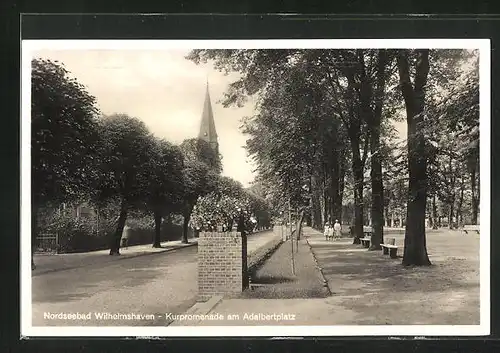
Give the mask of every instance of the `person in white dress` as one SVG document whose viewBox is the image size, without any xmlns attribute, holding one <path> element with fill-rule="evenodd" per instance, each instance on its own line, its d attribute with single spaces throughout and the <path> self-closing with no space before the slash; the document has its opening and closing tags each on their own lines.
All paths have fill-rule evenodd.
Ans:
<svg viewBox="0 0 500 353">
<path fill-rule="evenodd" d="M 334 236 L 334 240 L 336 240 L 340 239 L 341 235 L 341 226 L 338 220 L 336 220 L 334 226 L 333 225 Z"/>
<path fill-rule="evenodd" d="M 329 240 L 333 240 L 334 234 L 333 224 L 331 224 L 329 225 L 328 234 L 328 238 Z"/>
<path fill-rule="evenodd" d="M 329 227 L 329 222 L 326 222 L 324 228 L 324 232 L 325 240 L 328 240 L 328 237 L 329 233 L 328 235 Z"/>
</svg>

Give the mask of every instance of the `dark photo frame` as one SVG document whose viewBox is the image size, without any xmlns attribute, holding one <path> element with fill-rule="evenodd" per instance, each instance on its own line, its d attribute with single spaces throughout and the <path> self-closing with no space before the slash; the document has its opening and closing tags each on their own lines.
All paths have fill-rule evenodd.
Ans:
<svg viewBox="0 0 500 353">
<path fill-rule="evenodd" d="M 21 39 L 33 41 L 42 40 L 233 40 L 260 40 L 277 39 L 300 40 L 315 40 L 341 38 L 345 40 L 364 39 L 443 39 L 457 40 L 457 49 L 460 38 L 470 40 L 479 39 L 490 40 L 487 46 L 484 41 L 480 50 L 491 58 L 483 62 L 492 66 L 479 75 L 489 74 L 491 78 L 485 81 L 491 90 L 480 91 L 481 96 L 487 95 L 491 99 L 490 112 L 484 114 L 493 117 L 497 106 L 495 91 L 496 56 L 495 51 L 498 39 L 494 35 L 498 26 L 498 19 L 485 16 L 433 16 L 427 17 L 405 16 L 341 16 L 283 15 L 120 15 L 91 14 L 65 15 L 26 14 L 20 17 Z M 497 193 L 494 184 L 496 167 L 494 154 L 492 151 L 490 167 L 483 170 L 491 170 L 491 181 L 481 183 L 481 187 L 490 188 L 491 201 L 481 198 L 481 205 L 486 208 L 490 205 L 491 225 L 481 222 L 481 233 L 490 236 L 487 243 L 481 243 L 481 262 L 488 256 L 491 279 L 486 288 L 492 289 L 489 294 L 490 318 L 490 337 L 494 338 L 498 333 L 496 314 L 498 307 L 493 299 L 497 290 L 495 249 L 498 245 L 494 237 L 496 208 L 495 201 Z M 305 331 L 301 334 L 290 334 L 281 330 L 280 334 L 265 334 L 261 338 L 303 337 L 307 340 L 314 339 L 350 339 L 359 335 L 315 335 Z M 433 332 L 403 335 L 406 338 L 452 338 L 460 340 L 466 338 L 452 333 L 452 329 L 449 334 L 440 335 Z M 209 338 L 225 338 L 229 340 L 228 345 L 240 346 L 232 340 L 239 336 L 252 340 L 261 336 L 252 334 L 228 335 L 222 333 Z M 371 337 L 381 346 L 388 344 L 398 345 L 407 343 L 381 341 L 380 339 L 394 338 L 399 334 L 379 334 Z M 495 121 L 492 117 L 489 123 L 490 131 L 481 131 L 481 136 L 488 133 L 491 138 L 489 148 L 493 151 L 497 147 L 494 137 Z M 127 334 L 118 337 L 131 337 L 138 336 L 145 338 L 153 336 L 168 340 L 174 346 L 179 343 L 174 339 L 179 337 L 165 337 L 160 334 Z M 479 334 L 471 338 L 469 333 L 467 339 L 485 340 L 484 336 Z M 351 344 L 360 348 L 368 343 L 362 340 Z M 316 253 L 314 259 L 320 268 L 325 267 Z M 34 345 L 35 338 L 23 341 L 23 345 Z M 23 267 L 21 240 L 19 268 Z M 80 335 L 64 334 L 76 339 Z M 331 348 L 342 347 L 336 343 Z M 256 348 L 260 343 L 253 341 Z M 192 338 L 182 335 L 182 339 Z M 194 336 L 207 338 L 200 334 Z M 461 258 L 460 253 L 454 257 Z M 47 335 L 53 338 L 58 335 Z M 96 347 L 94 342 L 89 345 Z M 21 216 L 20 223 L 24 224 Z"/>
</svg>

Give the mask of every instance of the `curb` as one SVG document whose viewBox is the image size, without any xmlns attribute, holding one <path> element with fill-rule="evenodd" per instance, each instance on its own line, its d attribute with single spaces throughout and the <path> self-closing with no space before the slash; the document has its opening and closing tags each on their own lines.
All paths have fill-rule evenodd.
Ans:
<svg viewBox="0 0 500 353">
<path fill-rule="evenodd" d="M 153 252 L 146 252 L 135 254 L 128 256 L 124 257 L 120 257 L 119 259 L 116 260 L 123 260 L 131 258 L 133 258 L 146 255 L 151 255 L 163 253 L 178 250 L 184 248 L 192 247 L 193 246 L 198 245 L 198 243 L 196 242 L 194 243 L 189 243 L 184 245 L 171 248 L 163 250 L 161 250 Z"/>
<path fill-rule="evenodd" d="M 190 308 L 182 315 L 206 315 L 210 313 L 223 299 L 223 295 L 217 295 L 211 297 L 208 301 L 204 302 L 199 302 L 195 304 Z M 178 320 L 174 320 L 167 325 L 170 326 L 187 326 L 182 323 L 184 321 Z M 204 320 L 189 320 L 190 325 L 188 326 L 193 326 Z"/>
<path fill-rule="evenodd" d="M 323 268 L 321 267 L 320 266 L 318 262 L 315 254 L 308 240 L 309 239 L 305 237 L 305 241 L 307 245 L 308 246 L 314 260 L 316 267 L 318 270 L 320 274 L 323 279 L 323 288 L 324 286 L 327 290 L 329 295 L 331 295 L 334 293 L 330 287 L 330 283 L 327 281 L 325 276 L 323 272 Z"/>
<path fill-rule="evenodd" d="M 109 259 L 101 263 L 106 264 L 111 262 L 116 261 L 124 260 L 137 257 L 149 255 L 160 254 L 173 251 L 198 245 L 196 241 L 195 243 L 189 243 L 185 245 L 166 249 L 152 252 L 145 252 L 134 254 L 129 255 L 125 255 L 116 259 Z M 75 266 L 71 266 L 59 268 L 44 270 L 35 273 L 34 274 L 32 270 L 31 276 L 34 277 L 45 274 L 50 273 L 68 270 L 79 268 L 87 267 L 88 266 L 95 265 L 95 263 L 90 263 L 88 264 Z"/>
</svg>

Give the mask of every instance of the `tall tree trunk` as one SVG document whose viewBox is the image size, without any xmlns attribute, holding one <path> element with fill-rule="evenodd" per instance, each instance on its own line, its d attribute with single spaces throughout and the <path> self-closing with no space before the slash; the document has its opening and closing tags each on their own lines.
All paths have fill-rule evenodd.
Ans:
<svg viewBox="0 0 500 353">
<path fill-rule="evenodd" d="M 195 204 L 190 204 L 188 205 L 187 205 L 183 213 L 183 228 L 182 239 L 182 243 L 187 244 L 188 242 L 188 235 L 189 223 L 192 212 L 194 205 Z"/>
<path fill-rule="evenodd" d="M 391 218 L 389 210 L 389 206 L 387 204 L 384 208 L 385 226 L 390 227 L 392 227 Z"/>
<path fill-rule="evenodd" d="M 432 199 L 430 195 L 428 195 L 427 206 L 426 214 L 428 215 L 428 222 L 427 227 L 432 228 L 434 223 L 432 212 Z"/>
<path fill-rule="evenodd" d="M 451 192 L 449 205 L 448 222 L 448 227 L 449 229 L 453 229 L 454 225 L 453 223 L 453 219 L 455 208 L 454 209 L 456 197 L 455 192 L 456 179 L 455 175 L 452 174 L 456 172 L 456 171 L 453 166 L 453 158 L 451 154 L 449 160 L 450 175 L 451 173 L 450 180 L 450 188 Z"/>
<path fill-rule="evenodd" d="M 342 224 L 342 211 L 343 199 L 345 184 L 345 180 L 346 168 L 344 162 L 345 157 L 340 159 L 339 164 L 339 196 L 336 203 L 335 208 L 335 213 L 337 216 L 340 224 Z"/>
<path fill-rule="evenodd" d="M 405 101 L 407 120 L 408 159 L 409 173 L 409 199 L 408 199 L 404 246 L 403 265 L 430 265 L 426 247 L 425 217 L 427 194 L 427 158 L 425 148 L 425 139 L 423 126 L 424 120 L 425 88 L 429 71 L 429 49 L 420 49 L 416 50 L 417 58 L 413 85 L 411 83 L 408 50 L 398 50 L 398 56 L 397 60 L 401 90 Z"/>
<path fill-rule="evenodd" d="M 340 177 L 339 168 L 339 164 L 338 152 L 334 150 L 332 159 L 333 167 L 330 174 L 331 175 L 330 182 L 330 194 L 332 202 L 331 203 L 330 213 L 329 217 L 331 222 L 335 222 L 335 220 L 339 220 L 340 218 L 341 209 L 339 209 L 339 201 L 341 203 L 339 185 Z"/>
<path fill-rule="evenodd" d="M 318 180 L 319 177 L 314 172 L 310 179 L 311 195 L 311 215 L 312 227 L 316 229 L 322 229 L 321 212 L 321 208 L 320 201 L 321 193 L 320 184 Z"/>
<path fill-rule="evenodd" d="M 324 199 L 324 223 L 329 222 L 331 222 L 330 217 L 331 219 L 332 194 L 331 196 L 331 169 L 329 168 L 328 167 L 325 177 Z"/>
<path fill-rule="evenodd" d="M 453 195 L 450 201 L 448 217 L 448 227 L 449 229 L 453 229 L 453 218 L 455 209 L 454 208 L 455 200 L 455 196 Z"/>
<path fill-rule="evenodd" d="M 364 103 L 366 115 L 366 120 L 369 124 L 370 130 L 371 172 L 372 203 L 371 214 L 372 226 L 374 230 L 371 240 L 370 250 L 380 250 L 383 242 L 384 208 L 383 182 L 380 146 L 380 135 L 382 111 L 385 90 L 386 78 L 386 67 L 389 59 L 386 50 L 381 49 L 378 51 L 377 64 L 377 72 L 376 85 L 373 99 L 375 104 L 373 111 L 371 107 L 371 94 L 372 90 L 368 85 L 369 80 L 363 70 L 367 83 L 366 98 Z"/>
<path fill-rule="evenodd" d="M 328 176 L 326 174 L 326 166 L 324 166 L 324 169 L 321 180 L 321 192 L 319 202 L 320 200 L 321 220 L 321 230 L 325 224 L 327 217 L 326 208 L 327 188 L 326 181 Z"/>
<path fill-rule="evenodd" d="M 471 201 L 472 215 L 471 220 L 471 224 L 475 225 L 477 224 L 478 214 L 478 205 L 479 203 L 477 199 L 476 177 L 476 168 L 474 165 L 473 169 L 472 167 L 470 172 L 471 186 L 471 194 L 472 192 Z"/>
<path fill-rule="evenodd" d="M 127 218 L 128 210 L 127 204 L 125 200 L 122 200 L 120 211 L 116 229 L 111 240 L 110 251 L 109 255 L 119 255 L 120 245 L 124 227 Z"/>
<path fill-rule="evenodd" d="M 456 215 L 456 219 L 459 226 L 463 225 L 463 220 L 462 213 L 464 194 L 464 186 L 463 179 L 461 179 L 460 182 L 460 189 L 459 198 L 457 206 Z"/>
<path fill-rule="evenodd" d="M 438 229 L 438 216 L 437 211 L 436 196 L 437 195 L 433 194 L 432 199 L 432 229 Z"/>
<path fill-rule="evenodd" d="M 374 231 L 371 240 L 370 250 L 380 250 L 381 248 L 380 244 L 383 243 L 383 236 L 384 214 L 383 209 L 384 205 L 383 198 L 383 192 L 382 169 L 379 150 L 380 144 L 379 145 L 380 133 L 380 124 L 378 127 L 374 127 L 371 134 L 371 151 L 372 155 L 371 160 L 371 171 L 372 201 L 371 214 L 372 226 Z"/>
<path fill-rule="evenodd" d="M 353 158 L 354 191 L 354 235 L 353 244 L 359 244 L 362 242 L 360 240 L 363 236 L 363 187 L 364 181 L 362 161 L 361 161 L 358 141 L 355 139 L 351 139 L 351 143 Z"/>
<path fill-rule="evenodd" d="M 155 248 L 161 248 L 161 231 L 162 215 L 160 211 L 156 210 L 154 213 L 155 228 L 155 232 L 153 246 Z"/>
<path fill-rule="evenodd" d="M 298 218 L 296 229 L 296 236 L 297 242 L 300 240 L 301 236 L 302 228 L 302 224 L 304 220 L 305 214 L 305 210 L 303 209 L 301 210 L 300 211 L 300 215 Z"/>
<path fill-rule="evenodd" d="M 323 197 L 324 202 L 323 215 L 324 219 L 323 220 L 323 225 L 327 222 L 329 222 L 329 197 L 328 192 L 329 194 L 329 188 L 325 188 L 324 194 Z"/>
</svg>

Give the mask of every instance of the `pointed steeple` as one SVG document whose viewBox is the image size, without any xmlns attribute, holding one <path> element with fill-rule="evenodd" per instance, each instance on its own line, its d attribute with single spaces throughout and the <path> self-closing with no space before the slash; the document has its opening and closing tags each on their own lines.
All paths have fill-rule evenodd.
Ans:
<svg viewBox="0 0 500 353">
<path fill-rule="evenodd" d="M 207 81 L 206 92 L 204 105 L 202 115 L 199 136 L 199 138 L 207 141 L 218 153 L 218 143 L 217 136 L 213 114 L 209 90 L 208 79 Z"/>
</svg>

